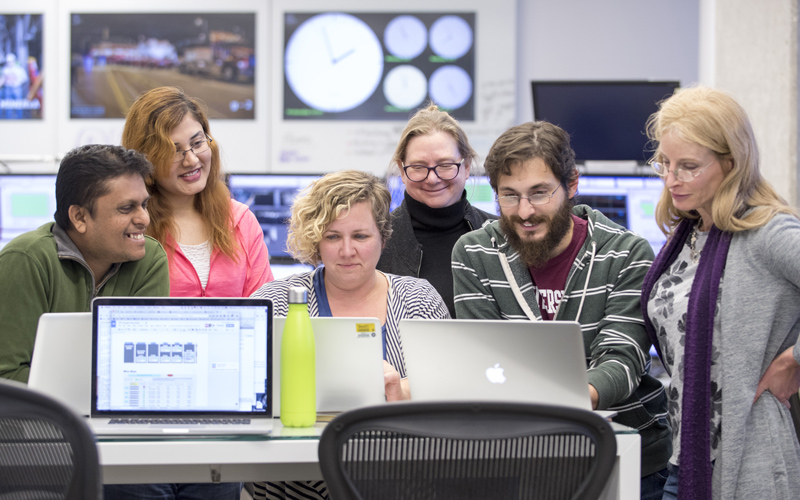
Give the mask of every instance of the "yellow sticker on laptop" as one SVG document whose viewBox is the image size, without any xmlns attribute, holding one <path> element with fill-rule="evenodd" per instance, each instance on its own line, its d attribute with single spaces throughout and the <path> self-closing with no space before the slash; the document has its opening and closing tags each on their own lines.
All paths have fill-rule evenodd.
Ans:
<svg viewBox="0 0 800 500">
<path fill-rule="evenodd" d="M 357 333 L 370 333 L 375 331 L 374 324 L 375 323 L 356 323 L 356 329 Z"/>
</svg>

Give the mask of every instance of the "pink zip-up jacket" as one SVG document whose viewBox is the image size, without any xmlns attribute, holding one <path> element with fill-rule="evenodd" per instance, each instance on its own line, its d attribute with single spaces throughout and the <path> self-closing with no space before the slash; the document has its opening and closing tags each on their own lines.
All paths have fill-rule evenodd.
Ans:
<svg viewBox="0 0 800 500">
<path fill-rule="evenodd" d="M 234 261 L 216 249 L 212 252 L 209 275 L 206 289 L 202 288 L 200 279 L 194 267 L 171 236 L 167 236 L 170 280 L 170 296 L 177 297 L 248 297 L 262 285 L 274 279 L 269 264 L 269 257 L 262 230 L 255 216 L 246 205 L 232 199 L 231 206 L 236 240 L 240 248 L 238 261 Z"/>
</svg>

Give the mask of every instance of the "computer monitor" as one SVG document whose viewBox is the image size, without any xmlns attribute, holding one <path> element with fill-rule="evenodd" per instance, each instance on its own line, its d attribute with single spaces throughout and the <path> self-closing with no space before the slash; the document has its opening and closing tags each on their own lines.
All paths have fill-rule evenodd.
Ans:
<svg viewBox="0 0 800 500">
<path fill-rule="evenodd" d="M 495 200 L 495 194 L 489 183 L 488 176 L 470 176 L 465 185 L 468 201 L 477 208 L 491 214 L 499 215 L 499 210 Z M 391 210 L 393 210 L 401 204 L 404 198 L 405 188 L 400 176 L 394 175 L 386 178 L 385 182 L 391 194 Z"/>
<path fill-rule="evenodd" d="M 56 174 L 2 174 L 0 178 L 0 249 L 19 234 L 33 230 L 46 223 L 54 221 L 54 214 L 56 209 L 55 186 Z"/>
<path fill-rule="evenodd" d="M 645 238 L 653 248 L 655 254 L 659 251 L 666 241 L 664 234 L 659 230 L 655 221 L 655 209 L 660 197 L 663 187 L 663 181 L 657 176 L 605 176 L 585 175 L 580 177 L 576 201 L 580 204 L 585 204 L 601 212 L 610 219 Z"/>
<path fill-rule="evenodd" d="M 658 110 L 658 103 L 673 94 L 679 86 L 678 81 L 531 81 L 535 120 L 543 120 L 558 125 L 570 134 L 571 145 L 576 155 L 576 161 L 583 163 L 587 161 L 635 161 L 641 165 L 651 156 L 647 146 L 648 140 L 645 133 L 645 125 L 649 116 Z"/>
<path fill-rule="evenodd" d="M 291 206 L 298 193 L 312 182 L 319 178 L 322 174 L 230 174 L 227 179 L 232 198 L 249 206 L 261 225 L 270 257 L 270 262 L 274 273 L 280 269 L 275 266 L 288 265 L 295 269 L 296 262 L 287 251 L 286 242 L 288 231 L 288 220 L 291 214 Z"/>
<path fill-rule="evenodd" d="M 406 5 L 401 10 L 380 12 L 330 12 L 286 11 L 283 15 L 284 48 L 283 61 L 283 120 L 397 120 L 405 122 L 413 112 L 430 99 L 458 120 L 476 120 L 475 76 L 476 56 L 478 42 L 476 13 L 458 9 L 454 11 L 409 11 Z"/>
<path fill-rule="evenodd" d="M 657 227 L 654 216 L 663 186 L 661 179 L 656 176 L 616 176 L 582 175 L 580 178 L 576 203 L 585 204 L 601 212 L 615 222 L 647 239 L 657 254 L 665 241 L 665 237 Z M 490 184 L 488 176 L 471 176 L 465 186 L 467 197 L 472 205 L 486 212 L 499 216 L 500 212 L 495 199 L 495 193 Z M 391 176 L 385 180 L 392 196 L 391 207 L 393 211 L 402 203 L 404 195 L 404 186 L 399 176 Z"/>
</svg>

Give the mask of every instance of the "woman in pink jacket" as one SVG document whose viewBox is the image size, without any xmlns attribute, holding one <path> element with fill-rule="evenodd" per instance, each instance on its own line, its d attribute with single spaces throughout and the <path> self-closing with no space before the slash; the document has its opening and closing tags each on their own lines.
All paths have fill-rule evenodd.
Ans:
<svg viewBox="0 0 800 500">
<path fill-rule="evenodd" d="M 147 206 L 151 221 L 147 232 L 163 244 L 169 256 L 171 296 L 202 296 L 247 297 L 265 283 L 273 280 L 262 231 L 255 217 L 248 207 L 232 199 L 221 177 L 219 147 L 210 134 L 208 120 L 199 100 L 186 96 L 181 89 L 174 87 L 160 87 L 143 94 L 131 107 L 126 120 L 122 141 L 124 146 L 145 153 L 155 167 L 155 176 L 147 183 L 151 197 Z"/>
</svg>

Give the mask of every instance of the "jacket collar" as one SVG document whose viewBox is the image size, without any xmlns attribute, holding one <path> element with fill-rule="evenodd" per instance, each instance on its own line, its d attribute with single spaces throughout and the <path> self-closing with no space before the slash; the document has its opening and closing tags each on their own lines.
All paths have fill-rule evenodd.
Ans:
<svg viewBox="0 0 800 500">
<path fill-rule="evenodd" d="M 71 260 L 76 261 L 86 268 L 92 275 L 97 288 L 99 289 L 110 277 L 116 274 L 121 264 L 119 263 L 114 263 L 106 274 L 100 277 L 94 276 L 91 269 L 78 248 L 68 235 L 67 231 L 62 228 L 56 223 L 54 223 L 51 230 L 56 244 L 58 258 L 62 260 Z"/>
</svg>

